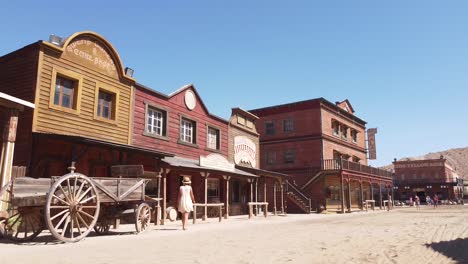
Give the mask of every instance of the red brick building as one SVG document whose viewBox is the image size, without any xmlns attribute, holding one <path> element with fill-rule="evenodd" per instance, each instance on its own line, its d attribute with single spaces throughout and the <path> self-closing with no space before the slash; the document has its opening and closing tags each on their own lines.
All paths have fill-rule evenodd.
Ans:
<svg viewBox="0 0 468 264">
<path fill-rule="evenodd" d="M 322 98 L 315 99 L 251 110 L 250 112 L 258 116 L 257 129 L 260 134 L 260 147 L 262 155 L 260 163 L 262 168 L 291 175 L 288 186 L 288 211 L 297 212 L 309 212 L 323 206 L 329 210 L 350 211 L 357 208 L 362 208 L 363 200 L 375 200 L 380 205 L 392 188 L 392 178 L 390 172 L 367 166 L 366 133 L 366 122 L 354 115 L 354 110 L 348 100 L 334 104 Z"/>
<path fill-rule="evenodd" d="M 442 156 L 438 159 L 414 160 L 406 160 L 394 161 L 393 163 L 395 171 L 394 185 L 394 190 L 395 200 L 406 200 L 417 195 L 424 203 L 426 200 L 426 195 L 432 198 L 436 193 L 440 200 L 454 200 L 463 198 L 463 180 Z"/>
</svg>

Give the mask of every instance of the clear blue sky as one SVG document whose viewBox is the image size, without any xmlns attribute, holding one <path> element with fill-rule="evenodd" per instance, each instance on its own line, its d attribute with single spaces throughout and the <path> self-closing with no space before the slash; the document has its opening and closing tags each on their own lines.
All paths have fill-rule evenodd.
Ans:
<svg viewBox="0 0 468 264">
<path fill-rule="evenodd" d="M 368 127 L 377 127 L 377 159 L 370 164 L 381 165 L 390 163 L 394 157 L 399 158 L 468 145 L 468 1 L 462 1 L 254 1 L 202 1 L 94 1 L 2 1 L 0 23 L 2 30 L 0 38 L 0 54 L 5 54 L 40 39 L 46 40 L 51 33 L 65 37 L 77 31 L 92 30 L 102 35 L 114 45 L 125 65 L 134 69 L 137 81 L 167 94 L 188 83 L 194 83 L 210 112 L 225 118 L 229 117 L 231 106 L 249 109 L 320 97 L 333 102 L 348 98 L 356 111 L 356 115 L 368 122 Z"/>
</svg>

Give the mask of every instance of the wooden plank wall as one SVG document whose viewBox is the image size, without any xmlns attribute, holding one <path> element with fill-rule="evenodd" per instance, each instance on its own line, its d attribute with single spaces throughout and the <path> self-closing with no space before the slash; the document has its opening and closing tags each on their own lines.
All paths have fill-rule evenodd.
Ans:
<svg viewBox="0 0 468 264">
<path fill-rule="evenodd" d="M 166 98 L 150 92 L 145 89 L 136 87 L 135 96 L 134 116 L 133 143 L 135 145 L 167 152 L 180 156 L 194 159 L 198 159 L 200 155 L 207 155 L 214 152 L 222 155 L 227 156 L 228 152 L 228 125 L 227 121 L 223 122 L 216 118 L 210 116 L 202 106 L 201 99 L 197 97 L 197 103 L 195 109 L 191 111 L 186 108 L 184 101 L 184 91 L 170 98 Z M 169 120 L 168 127 L 168 140 L 160 139 L 144 135 L 145 127 L 145 102 L 149 102 L 167 111 Z M 180 136 L 180 115 L 197 122 L 196 141 L 198 147 L 189 146 L 177 143 Z M 220 142 L 221 144 L 219 152 L 207 149 L 207 125 L 210 125 L 220 130 Z"/>
<path fill-rule="evenodd" d="M 37 113 L 37 122 L 34 131 L 39 132 L 55 133 L 80 136 L 125 144 L 129 144 L 129 134 L 131 114 L 132 86 L 121 82 L 117 79 L 105 75 L 99 72 L 87 68 L 73 61 L 58 57 L 52 52 L 45 48 L 39 75 L 39 97 L 36 101 Z M 81 75 L 83 79 L 81 98 L 81 107 L 79 115 L 49 108 L 50 95 L 51 89 L 53 67 L 58 67 Z M 116 112 L 118 113 L 117 120 L 118 122 L 114 124 L 94 119 L 94 108 L 96 97 L 96 88 L 98 82 L 108 86 L 119 90 L 119 106 Z"/>
<path fill-rule="evenodd" d="M 34 103 L 39 52 L 39 46 L 36 42 L 16 51 L 0 57 L 0 92 Z M 32 138 L 31 134 L 33 115 L 33 110 L 26 107 L 24 111 L 19 113 L 16 143 L 13 164 L 16 165 L 27 166 L 29 162 L 31 150 L 31 142 Z"/>
</svg>

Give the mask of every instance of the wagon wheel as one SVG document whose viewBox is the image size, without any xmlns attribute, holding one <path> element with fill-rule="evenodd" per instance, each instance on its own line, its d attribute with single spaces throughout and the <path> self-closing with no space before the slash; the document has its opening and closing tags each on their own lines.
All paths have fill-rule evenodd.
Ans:
<svg viewBox="0 0 468 264">
<path fill-rule="evenodd" d="M 112 224 L 112 223 L 111 219 L 105 218 L 103 218 L 98 221 L 94 227 L 95 232 L 99 235 L 104 235 L 109 233 L 110 228 Z"/>
<path fill-rule="evenodd" d="M 6 238 L 13 241 L 20 242 L 26 242 L 30 241 L 36 237 L 42 232 L 44 225 L 41 209 L 39 208 L 29 207 L 14 208 L 10 207 L 3 216 L 9 216 L 0 220 L 0 233 Z"/>
<path fill-rule="evenodd" d="M 137 233 L 140 233 L 146 231 L 150 224 L 151 218 L 151 209 L 149 205 L 145 203 L 141 203 L 138 207 L 135 214 L 136 220 L 135 224 Z"/>
<path fill-rule="evenodd" d="M 59 240 L 66 242 L 75 242 L 79 241 L 88 235 L 94 227 L 98 219 L 100 206 L 99 201 L 99 197 L 97 189 L 89 178 L 79 173 L 69 173 L 58 179 L 52 186 L 48 194 L 45 209 L 45 221 L 52 235 Z"/>
</svg>

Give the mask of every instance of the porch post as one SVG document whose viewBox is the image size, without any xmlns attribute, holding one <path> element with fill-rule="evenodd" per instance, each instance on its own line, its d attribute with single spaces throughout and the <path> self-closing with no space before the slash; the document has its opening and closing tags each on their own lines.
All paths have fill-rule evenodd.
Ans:
<svg viewBox="0 0 468 264">
<path fill-rule="evenodd" d="M 18 121 L 18 109 L 8 109 L 9 116 L 4 128 L 3 134 L 3 138 L 2 142 L 3 144 L 1 152 L 2 156 L 0 162 L 0 189 L 5 185 L 11 180 L 12 169 L 13 163 L 14 149 L 16 138 L 17 127 Z M 1 200 L 8 200 L 8 198 L 0 197 L 0 211 L 4 210 Z"/>
<path fill-rule="evenodd" d="M 379 199 L 380 203 L 379 208 L 382 209 L 382 192 L 381 183 L 379 183 Z"/>
<path fill-rule="evenodd" d="M 226 197 L 225 204 L 225 219 L 228 219 L 229 215 L 229 181 L 231 176 L 223 176 L 226 182 Z"/>
<path fill-rule="evenodd" d="M 277 187 L 276 180 L 274 181 L 273 192 L 273 197 L 274 195 L 273 202 L 273 210 L 275 217 L 277 214 L 277 196 L 276 198 Z"/>
<path fill-rule="evenodd" d="M 344 213 L 344 185 L 343 187 L 344 183 L 343 175 L 344 174 L 340 173 L 340 187 L 341 209 L 341 213 Z"/>
<path fill-rule="evenodd" d="M 281 210 L 282 214 L 285 214 L 284 205 L 284 183 L 282 182 L 280 186 L 281 196 Z"/>
<path fill-rule="evenodd" d="M 255 202 L 258 202 L 258 179 L 255 179 Z M 255 216 L 257 216 L 258 212 L 258 205 L 255 205 Z"/>
<path fill-rule="evenodd" d="M 155 218 L 155 225 L 159 225 L 160 224 L 161 216 L 161 207 L 160 200 L 159 200 L 161 196 L 160 195 L 161 180 L 162 176 L 160 170 L 157 176 L 157 198 L 158 198 L 156 207 Z"/>
<path fill-rule="evenodd" d="M 255 201 L 253 199 L 253 179 L 250 179 L 249 183 L 250 181 L 250 202 L 251 202 Z"/>
<path fill-rule="evenodd" d="M 364 210 L 363 204 L 364 200 L 363 191 L 363 184 L 361 179 L 360 184 L 360 198 L 361 196 L 360 203 L 360 207 L 361 211 Z"/>
<path fill-rule="evenodd" d="M 205 186 L 204 191 L 204 201 L 205 205 L 207 204 L 207 191 L 208 189 L 207 182 L 209 174 L 208 172 L 202 172 L 201 174 L 204 179 Z M 204 211 L 203 220 L 205 221 L 207 218 L 207 206 L 205 206 L 204 207 Z"/>
<path fill-rule="evenodd" d="M 370 182 L 371 192 L 371 200 L 374 200 L 374 195 L 373 186 L 372 182 Z"/>
<path fill-rule="evenodd" d="M 167 204 L 167 172 L 165 168 L 163 170 L 163 200 L 162 217 L 161 224 L 164 225 L 167 217 L 167 210 L 166 212 Z"/>
<path fill-rule="evenodd" d="M 263 199 L 264 197 L 263 201 L 264 200 L 263 202 L 267 202 L 267 184 L 265 176 L 264 178 L 264 195 Z"/>
<path fill-rule="evenodd" d="M 348 213 L 351 213 L 351 184 L 350 182 L 351 180 L 348 175 Z"/>
</svg>

